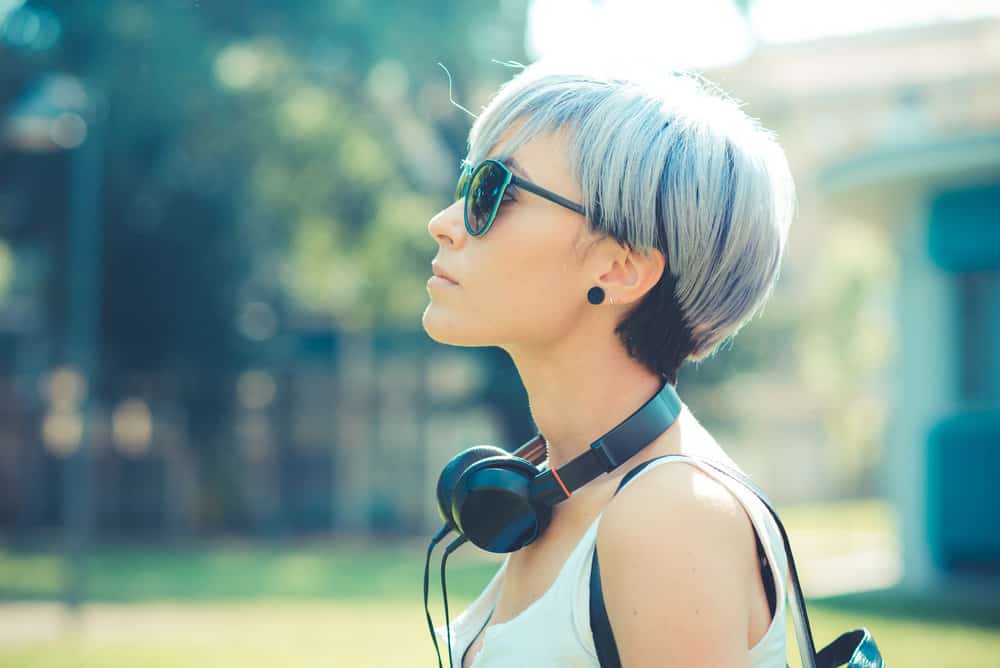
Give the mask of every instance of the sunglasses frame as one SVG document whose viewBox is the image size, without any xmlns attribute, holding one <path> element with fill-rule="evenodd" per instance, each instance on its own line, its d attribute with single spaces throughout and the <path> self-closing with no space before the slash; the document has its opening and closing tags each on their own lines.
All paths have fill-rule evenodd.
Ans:
<svg viewBox="0 0 1000 668">
<path fill-rule="evenodd" d="M 510 184 L 548 200 L 582 215 L 586 215 L 583 206 L 563 197 L 528 180 L 515 175 L 507 165 L 497 159 L 486 159 L 473 169 L 465 162 L 456 189 L 456 199 L 464 198 L 463 206 L 466 230 L 472 237 L 483 237 L 492 226 L 506 190 Z M 479 233 L 473 232 L 469 220 L 469 201 L 471 185 L 479 171 L 490 165 L 495 166 L 502 170 L 505 176 L 504 181 L 494 203 L 487 222 Z M 463 185 L 463 180 L 468 174 L 468 178 Z"/>
</svg>

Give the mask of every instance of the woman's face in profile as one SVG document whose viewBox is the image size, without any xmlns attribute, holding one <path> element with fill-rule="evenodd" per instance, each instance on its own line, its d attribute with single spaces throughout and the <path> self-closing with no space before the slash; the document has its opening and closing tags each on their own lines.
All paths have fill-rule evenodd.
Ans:
<svg viewBox="0 0 1000 668">
<path fill-rule="evenodd" d="M 585 217 L 536 195 L 510 185 L 490 230 L 482 237 L 470 237 L 464 225 L 464 200 L 456 201 L 429 220 L 428 231 L 439 247 L 434 261 L 440 271 L 457 281 L 455 285 L 436 278 L 427 284 L 430 301 L 421 319 L 425 331 L 437 342 L 462 346 L 544 346 L 567 335 L 585 308 L 593 309 L 585 297 L 594 280 L 583 269 L 588 243 L 595 238 Z M 569 169 L 566 137 L 559 132 L 541 135 L 524 144 L 511 156 L 517 164 L 508 162 L 514 173 L 575 202 L 582 202 L 582 194 Z M 502 146 L 511 129 L 497 143 Z M 487 157 L 497 157 L 493 151 Z"/>
</svg>

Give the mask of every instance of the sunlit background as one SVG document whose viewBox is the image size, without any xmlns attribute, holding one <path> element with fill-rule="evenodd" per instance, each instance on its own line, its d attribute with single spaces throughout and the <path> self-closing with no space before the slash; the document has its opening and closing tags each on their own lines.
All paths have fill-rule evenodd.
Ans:
<svg viewBox="0 0 1000 668">
<path fill-rule="evenodd" d="M 693 68 L 717 84 L 778 135 L 796 177 L 800 206 L 775 294 L 763 312 L 714 358 L 681 369 L 679 390 L 696 415 L 775 503 L 789 534 L 818 647 L 853 627 L 870 629 L 890 665 L 999 666 L 1000 653 L 1000 345 L 1000 3 L 994 1 L 594 0 L 503 0 L 497 3 L 273 0 L 53 1 L 0 0 L 0 456 L 0 666 L 397 666 L 435 663 L 421 602 L 423 550 L 439 524 L 432 491 L 442 464 L 470 444 L 491 443 L 512 449 L 534 434 L 524 392 L 507 356 L 496 349 L 451 349 L 430 341 L 419 327 L 435 245 L 425 224 L 450 198 L 471 117 L 503 82 L 536 58 L 620 60 L 655 74 Z M 467 546 L 448 561 L 452 617 L 476 596 L 500 562 Z M 432 589 L 432 615 L 444 622 L 439 590 Z M 789 664 L 799 666 L 794 632 L 789 632 Z"/>
</svg>

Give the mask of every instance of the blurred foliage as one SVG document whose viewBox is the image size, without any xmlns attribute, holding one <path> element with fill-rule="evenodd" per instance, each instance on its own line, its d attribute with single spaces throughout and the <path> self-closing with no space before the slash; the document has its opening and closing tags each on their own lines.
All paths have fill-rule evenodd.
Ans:
<svg viewBox="0 0 1000 668">
<path fill-rule="evenodd" d="M 490 59 L 522 58 L 526 1 L 513 0 L 487 6 L 450 0 L 428 3 L 346 0 L 171 1 L 153 4 L 132 0 L 28 2 L 21 10 L 50 11 L 62 25 L 59 40 L 46 50 L 0 40 L 0 108 L 7 108 L 41 76 L 54 71 L 76 75 L 101 101 L 104 144 L 101 186 L 102 256 L 99 391 L 110 400 L 139 391 L 132 380 L 142 373 L 174 383 L 171 396 L 187 410 L 188 429 L 198 451 L 208 456 L 221 487 L 226 486 L 224 428 L 233 402 L 235 373 L 281 350 L 281 332 L 296 313 L 318 311 L 331 316 L 336 329 L 418 329 L 433 246 L 426 233 L 426 221 L 447 199 L 471 119 L 451 105 L 443 61 L 455 78 L 454 96 L 467 107 L 511 73 Z M 58 341 L 64 312 L 68 163 L 64 154 L 32 155 L 0 153 L 0 233 L 12 251 L 0 257 L 0 280 L 9 298 L 39 304 L 44 325 Z M 23 281 L 8 282 L 11 263 Z"/>
<path fill-rule="evenodd" d="M 809 293 L 814 296 L 799 315 L 794 346 L 802 386 L 824 407 L 822 414 L 823 425 L 838 460 L 835 470 L 844 482 L 877 470 L 882 438 L 888 415 L 884 374 L 894 354 L 893 290 L 896 282 L 897 264 L 888 236 L 891 232 L 884 228 L 845 220 L 839 222 L 835 231 L 828 230 L 824 253 L 815 259 L 809 278 Z"/>
</svg>

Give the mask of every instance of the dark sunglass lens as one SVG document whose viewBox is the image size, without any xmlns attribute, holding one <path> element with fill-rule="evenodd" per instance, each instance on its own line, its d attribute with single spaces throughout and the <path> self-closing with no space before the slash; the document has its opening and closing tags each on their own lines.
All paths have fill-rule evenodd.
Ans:
<svg viewBox="0 0 1000 668">
<path fill-rule="evenodd" d="M 504 169 L 492 162 L 486 162 L 475 173 L 470 184 L 467 203 L 467 218 L 472 234 L 477 235 L 482 234 L 488 225 L 493 215 L 507 183 L 507 175 Z"/>
</svg>

